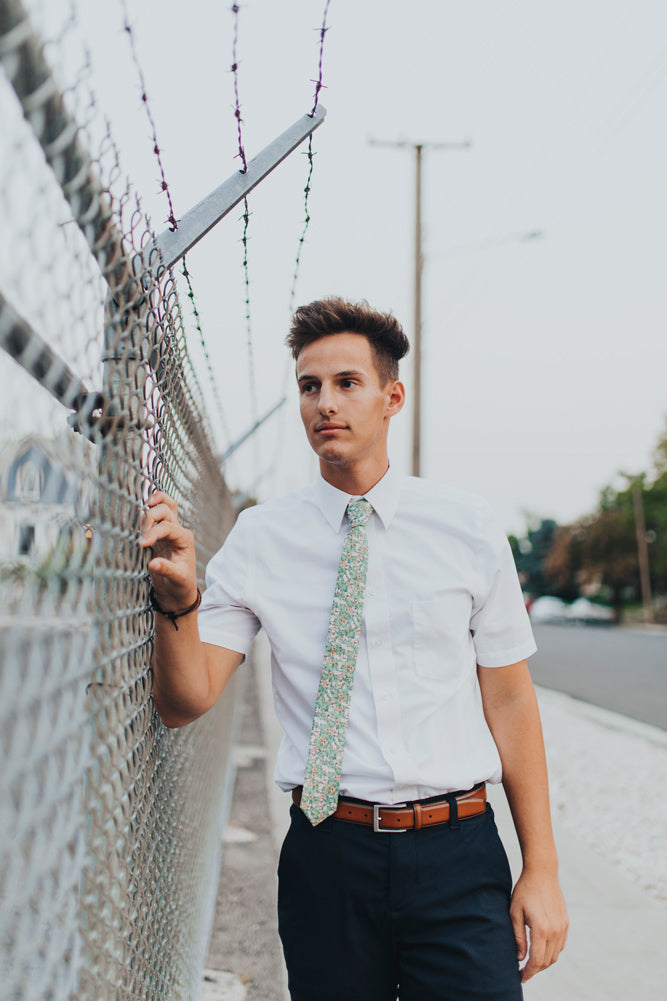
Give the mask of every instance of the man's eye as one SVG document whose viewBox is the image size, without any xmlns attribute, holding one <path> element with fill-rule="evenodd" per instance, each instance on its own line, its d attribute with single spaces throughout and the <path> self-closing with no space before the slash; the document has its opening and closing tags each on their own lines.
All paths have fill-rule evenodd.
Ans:
<svg viewBox="0 0 667 1001">
<path fill-rule="evenodd" d="M 355 380 L 350 379 L 346 379 L 345 381 L 344 379 L 342 384 L 344 388 L 350 388 L 355 385 Z"/>
<path fill-rule="evenodd" d="M 301 391 L 304 393 L 311 392 L 314 388 L 314 384 L 310 383 L 306 383 L 301 385 Z"/>
</svg>

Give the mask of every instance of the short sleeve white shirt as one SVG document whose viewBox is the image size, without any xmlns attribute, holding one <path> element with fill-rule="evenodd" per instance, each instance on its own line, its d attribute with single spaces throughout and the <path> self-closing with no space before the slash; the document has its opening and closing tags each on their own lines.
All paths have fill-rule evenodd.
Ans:
<svg viewBox="0 0 667 1001">
<path fill-rule="evenodd" d="M 341 793 L 374 802 L 395 803 L 468 788 L 481 781 L 499 782 L 502 766 L 483 713 L 476 668 L 509 665 L 529 657 L 536 649 L 508 542 L 489 507 L 481 498 L 421 479 L 396 475 L 391 469 L 365 496 L 374 509 L 368 524 L 369 559 L 359 654 L 355 672 L 342 768 Z M 284 790 L 302 784 L 340 554 L 348 527 L 346 509 L 351 497 L 320 478 L 315 484 L 287 496 L 244 511 L 207 570 L 207 587 L 198 616 L 201 640 L 246 654 L 259 628 L 264 627 L 272 650 L 272 683 L 276 711 L 284 732 L 275 769 L 276 782 Z"/>
</svg>

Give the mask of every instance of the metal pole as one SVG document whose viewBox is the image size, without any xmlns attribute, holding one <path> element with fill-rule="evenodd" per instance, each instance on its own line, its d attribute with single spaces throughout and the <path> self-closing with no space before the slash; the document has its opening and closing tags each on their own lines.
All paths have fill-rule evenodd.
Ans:
<svg viewBox="0 0 667 1001">
<path fill-rule="evenodd" d="M 422 144 L 416 144 L 414 148 L 416 156 L 415 165 L 415 249 L 414 272 L 414 318 L 413 341 L 413 424 L 412 447 L 412 475 L 419 477 L 421 473 L 421 348 L 422 274 L 423 270 L 421 205 L 422 195 L 421 191 L 422 177 Z"/>
<path fill-rule="evenodd" d="M 416 155 L 415 255 L 414 294 L 414 325 L 412 346 L 413 352 L 413 414 L 412 459 L 411 467 L 413 476 L 421 476 L 421 411 L 422 407 L 421 394 L 422 316 L 422 286 L 423 264 L 421 216 L 422 186 L 422 154 L 425 149 L 468 149 L 473 144 L 468 140 L 463 142 L 413 143 L 403 140 L 393 142 L 370 139 L 369 143 L 373 145 L 397 148 L 412 148 Z"/>
<path fill-rule="evenodd" d="M 653 624 L 654 620 L 650 579 L 648 546 L 646 537 L 645 518 L 641 480 L 637 480 L 633 487 L 633 501 L 640 576 L 640 582 L 643 610 L 644 624 Z"/>
<path fill-rule="evenodd" d="M 248 431 L 247 431 L 220 456 L 220 461 L 223 465 L 238 449 L 242 445 L 276 412 L 285 404 L 287 397 L 284 397 L 276 404 L 261 418 L 256 421 Z"/>
</svg>

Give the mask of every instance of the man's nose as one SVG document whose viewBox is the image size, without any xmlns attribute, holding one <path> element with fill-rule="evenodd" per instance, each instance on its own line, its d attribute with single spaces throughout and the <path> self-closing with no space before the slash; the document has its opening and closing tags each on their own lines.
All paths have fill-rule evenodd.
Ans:
<svg viewBox="0 0 667 1001">
<path fill-rule="evenodd" d="M 320 391 L 318 403 L 320 412 L 323 414 L 330 414 L 336 412 L 338 408 L 335 395 L 330 387 L 322 386 Z"/>
</svg>

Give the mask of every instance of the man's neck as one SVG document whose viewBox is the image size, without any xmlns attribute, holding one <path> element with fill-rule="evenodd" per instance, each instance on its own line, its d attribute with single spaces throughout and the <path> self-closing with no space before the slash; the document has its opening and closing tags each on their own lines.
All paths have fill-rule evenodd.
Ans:
<svg viewBox="0 0 667 1001">
<path fill-rule="evenodd" d="M 336 465 L 320 461 L 320 471 L 324 480 L 337 489 L 352 496 L 362 496 L 369 492 L 385 475 L 389 467 L 389 459 L 385 456 L 383 462 L 375 462 L 371 465 L 349 467 Z"/>
</svg>

